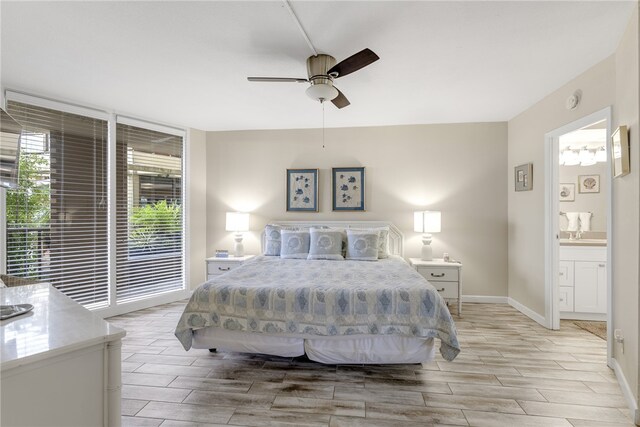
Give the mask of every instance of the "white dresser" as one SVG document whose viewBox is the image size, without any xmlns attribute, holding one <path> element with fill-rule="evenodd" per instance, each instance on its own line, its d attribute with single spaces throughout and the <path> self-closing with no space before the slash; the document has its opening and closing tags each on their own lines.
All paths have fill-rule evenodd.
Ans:
<svg viewBox="0 0 640 427">
<path fill-rule="evenodd" d="M 121 340 L 125 335 L 125 331 L 110 324 L 47 284 L 38 284 L 0 289 L 0 305 L 31 304 L 35 307 L 32 312 L 12 318 L 0 321 L 0 340 L 1 346 L 0 376 L 2 384 L 0 422 L 3 427 L 24 426 L 80 426 L 84 427 L 101 426 L 121 426 Z"/>
<path fill-rule="evenodd" d="M 235 268 L 239 267 L 243 263 L 248 260 L 254 257 L 256 255 L 247 255 L 240 257 L 230 257 L 224 258 L 210 257 L 205 259 L 206 263 L 206 281 L 210 280 Z"/>
</svg>

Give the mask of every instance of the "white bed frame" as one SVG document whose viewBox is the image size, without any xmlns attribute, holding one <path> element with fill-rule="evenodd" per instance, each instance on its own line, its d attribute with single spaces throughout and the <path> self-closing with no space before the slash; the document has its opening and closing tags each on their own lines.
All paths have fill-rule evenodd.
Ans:
<svg viewBox="0 0 640 427">
<path fill-rule="evenodd" d="M 288 227 L 307 228 L 315 226 L 326 226 L 334 228 L 353 229 L 360 229 L 384 227 L 389 227 L 389 254 L 404 257 L 404 237 L 402 233 L 393 223 L 386 221 L 272 221 L 268 224 L 279 225 Z M 263 253 L 266 243 L 266 239 L 264 230 L 261 235 L 261 248 Z"/>
</svg>

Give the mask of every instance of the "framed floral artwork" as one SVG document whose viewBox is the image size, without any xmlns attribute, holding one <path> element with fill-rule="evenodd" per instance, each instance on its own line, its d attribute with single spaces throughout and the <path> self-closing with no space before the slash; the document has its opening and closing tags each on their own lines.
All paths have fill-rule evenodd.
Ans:
<svg viewBox="0 0 640 427">
<path fill-rule="evenodd" d="M 564 202 L 575 201 L 575 184 L 571 183 L 559 183 L 559 201 Z"/>
<path fill-rule="evenodd" d="M 600 175 L 578 175 L 578 185 L 579 185 L 578 189 L 579 193 L 600 193 Z"/>
<path fill-rule="evenodd" d="M 332 168 L 332 203 L 333 211 L 365 211 L 365 167 L 344 167 L 342 168 Z"/>
<path fill-rule="evenodd" d="M 318 169 L 287 169 L 286 180 L 286 211 L 301 211 L 318 212 Z"/>
</svg>

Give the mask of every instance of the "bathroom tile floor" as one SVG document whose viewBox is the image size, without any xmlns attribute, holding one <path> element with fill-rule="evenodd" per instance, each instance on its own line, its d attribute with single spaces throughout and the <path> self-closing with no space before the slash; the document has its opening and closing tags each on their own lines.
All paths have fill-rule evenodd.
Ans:
<svg viewBox="0 0 640 427">
<path fill-rule="evenodd" d="M 559 331 L 548 331 L 506 304 L 464 304 L 462 318 L 454 316 L 463 350 L 455 362 L 446 362 L 438 355 L 434 362 L 421 364 L 375 366 L 347 365 L 328 366 L 312 362 L 304 358 L 285 358 L 199 350 L 184 351 L 173 332 L 186 300 L 107 319 L 128 331 L 123 343 L 122 426 L 202 427 L 223 426 L 401 426 L 513 426 L 620 427 L 633 425 L 614 374 L 606 365 L 606 342 L 566 321 Z"/>
</svg>

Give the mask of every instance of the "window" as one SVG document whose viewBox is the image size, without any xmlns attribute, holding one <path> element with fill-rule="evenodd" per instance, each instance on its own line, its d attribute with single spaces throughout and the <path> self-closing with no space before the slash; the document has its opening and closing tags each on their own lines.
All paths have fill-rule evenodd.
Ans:
<svg viewBox="0 0 640 427">
<path fill-rule="evenodd" d="M 117 142 L 116 147 L 117 229 L 117 301 L 125 301 L 172 290 L 184 289 L 184 250 L 183 227 L 182 166 L 183 137 L 125 124 L 119 122 L 116 128 Z"/>
<path fill-rule="evenodd" d="M 0 254 L 6 261 L 7 274 L 48 282 L 71 298 L 89 308 L 99 309 L 105 313 L 122 312 L 118 305 L 185 289 L 184 176 L 183 171 L 184 131 L 112 115 L 104 112 L 8 92 L 7 112 L 22 126 L 18 187 L 6 191 L 6 253 Z M 149 304 L 143 301 L 129 307 Z"/>
<path fill-rule="evenodd" d="M 33 278 L 48 282 L 75 300 L 90 307 L 108 306 L 107 168 L 108 121 L 10 101 L 6 109 L 22 127 L 18 188 L 7 190 L 7 274 Z"/>
</svg>

